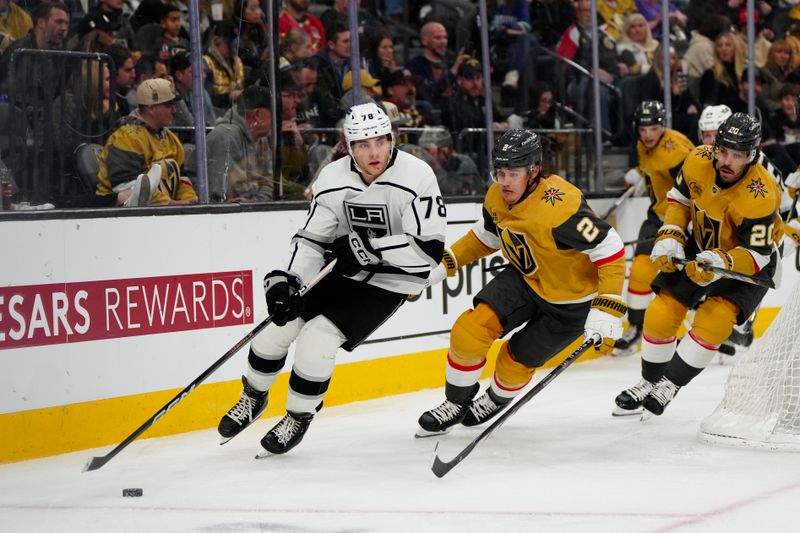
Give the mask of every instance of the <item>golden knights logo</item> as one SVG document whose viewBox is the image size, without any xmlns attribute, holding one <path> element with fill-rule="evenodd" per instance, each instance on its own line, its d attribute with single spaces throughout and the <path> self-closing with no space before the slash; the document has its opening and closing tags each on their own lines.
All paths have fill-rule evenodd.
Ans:
<svg viewBox="0 0 800 533">
<path fill-rule="evenodd" d="M 563 201 L 562 196 L 565 194 L 555 187 L 552 187 L 545 190 L 543 195 L 541 199 L 550 204 L 554 206 L 557 201 Z"/>
<path fill-rule="evenodd" d="M 692 213 L 693 231 L 696 242 L 701 249 L 706 250 L 720 247 L 720 235 L 721 221 L 714 219 L 708 215 L 706 211 L 697 207 L 696 204 L 692 203 Z"/>
<path fill-rule="evenodd" d="M 697 148 L 696 155 L 704 158 L 710 160 L 714 160 L 714 149 L 712 145 L 702 145 Z"/>
<path fill-rule="evenodd" d="M 531 249 L 526 240 L 525 234 L 514 232 L 508 229 L 497 226 L 498 235 L 505 255 L 512 264 L 521 272 L 525 275 L 533 274 L 537 270 L 538 266 L 535 261 Z"/>
<path fill-rule="evenodd" d="M 763 183 L 761 178 L 759 177 L 757 178 L 753 178 L 748 186 L 747 185 L 748 190 L 754 194 L 754 198 L 756 198 L 760 195 L 763 199 L 767 193 L 767 186 Z"/>
</svg>

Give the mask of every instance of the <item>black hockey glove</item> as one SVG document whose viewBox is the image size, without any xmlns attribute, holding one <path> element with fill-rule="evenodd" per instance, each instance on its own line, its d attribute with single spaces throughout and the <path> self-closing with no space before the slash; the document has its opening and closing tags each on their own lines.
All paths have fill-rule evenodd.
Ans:
<svg viewBox="0 0 800 533">
<path fill-rule="evenodd" d="M 371 247 L 367 239 L 363 239 L 357 232 L 352 232 L 334 240 L 329 249 L 330 253 L 338 260 L 332 271 L 345 276 L 351 276 L 356 274 L 364 267 L 370 264 L 375 264 L 379 263 L 381 259 L 381 255 Z"/>
<path fill-rule="evenodd" d="M 296 295 L 301 286 L 301 281 L 299 277 L 289 272 L 278 270 L 273 270 L 264 277 L 264 290 L 269 314 L 273 316 L 273 321 L 277 326 L 282 326 L 300 316 L 303 306 L 304 300 Z"/>
</svg>

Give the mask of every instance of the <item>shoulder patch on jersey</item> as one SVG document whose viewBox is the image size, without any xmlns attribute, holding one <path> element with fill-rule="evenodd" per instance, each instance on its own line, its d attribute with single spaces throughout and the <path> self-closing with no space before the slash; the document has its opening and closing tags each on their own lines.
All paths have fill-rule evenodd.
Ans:
<svg viewBox="0 0 800 533">
<path fill-rule="evenodd" d="M 754 198 L 757 198 L 759 195 L 763 198 L 765 198 L 767 193 L 767 186 L 765 185 L 760 177 L 752 178 L 750 183 L 747 185 L 748 190 L 754 194 Z"/>
<path fill-rule="evenodd" d="M 712 145 L 701 145 L 696 148 L 695 155 L 702 157 L 709 160 L 714 160 L 714 151 Z"/>
<path fill-rule="evenodd" d="M 671 140 L 666 140 L 664 144 L 664 150 L 668 152 L 673 150 L 676 148 L 676 144 Z"/>
<path fill-rule="evenodd" d="M 703 189 L 701 186 L 694 181 L 691 181 L 687 183 L 687 184 L 692 194 L 698 196 L 702 195 Z"/>
<path fill-rule="evenodd" d="M 543 195 L 541 198 L 545 203 L 549 203 L 554 206 L 557 201 L 563 201 L 562 197 L 565 193 L 554 187 L 550 187 L 544 191 Z"/>
</svg>

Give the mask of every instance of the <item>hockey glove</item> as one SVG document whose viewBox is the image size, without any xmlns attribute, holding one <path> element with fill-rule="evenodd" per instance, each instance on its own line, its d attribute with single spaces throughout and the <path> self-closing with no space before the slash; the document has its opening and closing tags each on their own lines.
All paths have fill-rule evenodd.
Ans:
<svg viewBox="0 0 800 533">
<path fill-rule="evenodd" d="M 300 316 L 304 303 L 303 299 L 297 296 L 297 291 L 301 288 L 302 283 L 299 277 L 293 273 L 279 270 L 273 270 L 264 277 L 264 290 L 269 314 L 272 315 L 272 320 L 277 326 L 282 326 Z"/>
<path fill-rule="evenodd" d="M 600 336 L 600 341 L 596 343 L 595 349 L 602 354 L 608 354 L 613 348 L 616 340 L 622 336 L 623 330 L 622 318 L 627 311 L 627 306 L 618 295 L 599 295 L 592 300 L 590 310 L 586 318 L 584 329 L 584 339 L 588 339 L 596 334 Z"/>
<path fill-rule="evenodd" d="M 374 250 L 369 243 L 367 239 L 363 238 L 355 231 L 334 240 L 329 249 L 333 256 L 338 260 L 334 267 L 333 272 L 346 276 L 352 276 L 356 274 L 366 266 L 372 264 L 378 264 L 381 259 L 380 253 Z"/>
<path fill-rule="evenodd" d="M 733 266 L 733 258 L 725 250 L 719 249 L 706 250 L 698 254 L 693 261 L 687 263 L 685 269 L 686 276 L 696 284 L 702 286 L 706 286 L 720 279 L 721 275 L 703 269 L 702 266 L 705 265 L 731 270 Z"/>
<path fill-rule="evenodd" d="M 793 189 L 800 189 L 800 168 L 794 172 L 788 174 L 784 181 L 786 187 Z"/>
<path fill-rule="evenodd" d="M 794 219 L 787 223 L 783 227 L 785 235 L 790 238 L 783 240 L 783 255 L 784 257 L 792 255 L 795 251 L 796 248 L 800 247 L 800 220 Z"/>
<path fill-rule="evenodd" d="M 431 286 L 439 283 L 447 277 L 451 277 L 455 275 L 458 269 L 457 261 L 451 249 L 445 247 L 441 261 L 431 272 L 428 279 L 428 285 Z"/>
<path fill-rule="evenodd" d="M 681 259 L 685 259 L 685 254 L 684 249 L 686 238 L 684 232 L 680 227 L 673 225 L 664 225 L 658 230 L 650 259 L 655 265 L 658 270 L 665 272 L 674 272 L 679 268 L 673 261 L 674 258 Z"/>
<path fill-rule="evenodd" d="M 633 196 L 642 196 L 647 192 L 646 182 L 644 178 L 637 168 L 632 168 L 625 173 L 624 180 L 626 184 L 634 188 Z"/>
</svg>

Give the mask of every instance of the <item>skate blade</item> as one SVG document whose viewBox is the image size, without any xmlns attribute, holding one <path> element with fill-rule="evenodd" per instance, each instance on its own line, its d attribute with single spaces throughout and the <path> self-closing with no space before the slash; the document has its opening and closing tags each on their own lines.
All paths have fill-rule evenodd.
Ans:
<svg viewBox="0 0 800 533">
<path fill-rule="evenodd" d="M 264 449 L 263 449 L 255 455 L 254 459 L 258 460 L 267 458 L 273 456 L 274 454 Z"/>
<path fill-rule="evenodd" d="M 221 446 L 232 440 L 233 437 L 220 437 L 220 446 Z"/>
<path fill-rule="evenodd" d="M 624 417 L 637 415 L 641 415 L 644 409 L 641 407 L 632 410 L 628 410 L 620 408 L 619 406 L 615 406 L 612 412 L 612 417 Z"/>
<path fill-rule="evenodd" d="M 452 430 L 452 427 L 447 429 L 443 431 L 435 432 L 428 431 L 421 427 L 417 427 L 419 428 L 415 434 L 415 438 L 425 438 L 444 435 L 448 433 Z"/>
<path fill-rule="evenodd" d="M 642 423 L 646 422 L 651 419 L 654 415 L 655 414 L 651 412 L 646 409 L 642 411 L 640 420 Z"/>
</svg>

